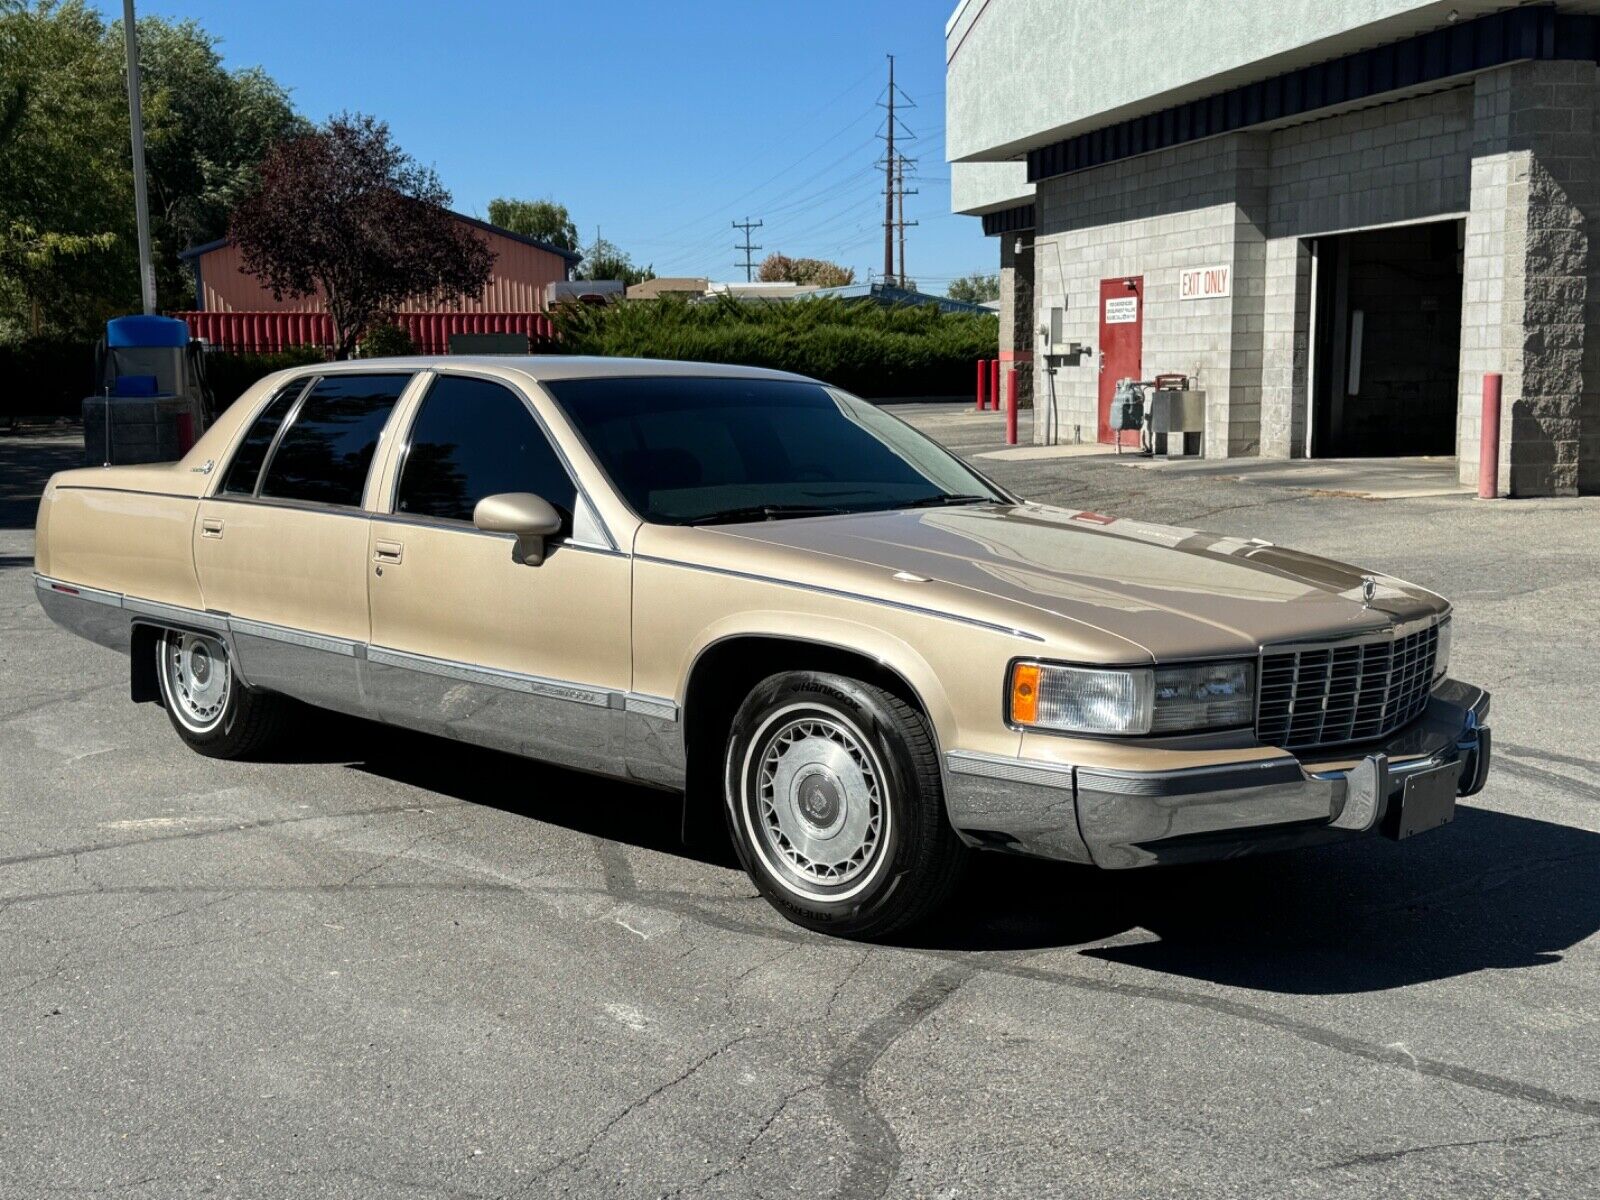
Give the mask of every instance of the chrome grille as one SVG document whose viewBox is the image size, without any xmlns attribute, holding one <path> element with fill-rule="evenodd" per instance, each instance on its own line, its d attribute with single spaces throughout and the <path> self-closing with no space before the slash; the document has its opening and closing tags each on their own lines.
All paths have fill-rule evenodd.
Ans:
<svg viewBox="0 0 1600 1200">
<path fill-rule="evenodd" d="M 1437 623 L 1408 633 L 1282 650 L 1268 649 L 1262 656 L 1256 730 L 1262 742 L 1290 749 L 1358 742 L 1385 736 L 1415 719 L 1424 710 L 1430 693 L 1438 645 Z"/>
</svg>

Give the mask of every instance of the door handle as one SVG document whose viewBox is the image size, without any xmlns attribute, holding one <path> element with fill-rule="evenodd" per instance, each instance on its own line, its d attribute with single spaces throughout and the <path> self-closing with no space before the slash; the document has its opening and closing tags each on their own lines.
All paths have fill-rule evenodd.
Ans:
<svg viewBox="0 0 1600 1200">
<path fill-rule="evenodd" d="M 375 551 L 374 558 L 376 562 L 387 564 L 398 564 L 402 561 L 403 547 L 402 543 L 387 541 L 377 541 L 375 545 Z"/>
<path fill-rule="evenodd" d="M 222 519 L 212 518 L 204 518 L 201 523 L 201 529 L 203 537 L 220 539 L 223 535 L 224 523 Z"/>
</svg>

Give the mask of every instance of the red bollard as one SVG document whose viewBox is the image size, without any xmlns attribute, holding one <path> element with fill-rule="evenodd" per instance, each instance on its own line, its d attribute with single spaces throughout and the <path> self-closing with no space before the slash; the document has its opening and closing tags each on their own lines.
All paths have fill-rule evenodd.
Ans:
<svg viewBox="0 0 1600 1200">
<path fill-rule="evenodd" d="M 1006 374 L 1005 398 L 1006 402 L 1006 445 L 1016 445 L 1018 438 L 1018 403 L 1017 399 L 1018 383 L 1017 370 L 1014 365 Z"/>
<path fill-rule="evenodd" d="M 1501 415 L 1502 377 L 1497 373 L 1486 373 L 1483 379 L 1480 442 L 1478 497 L 1482 499 L 1493 499 L 1498 497 L 1498 477 Z"/>
<path fill-rule="evenodd" d="M 988 382 L 989 376 L 987 359 L 979 359 L 977 363 L 976 386 L 976 411 L 981 412 L 986 409 L 988 400 Z"/>
<path fill-rule="evenodd" d="M 1001 406 L 1001 384 L 1000 359 L 989 360 L 990 372 L 990 386 L 989 391 L 992 409 L 998 412 Z"/>
<path fill-rule="evenodd" d="M 196 441 L 194 430 L 193 414 L 183 413 L 177 415 L 175 423 L 178 442 L 178 448 L 180 456 L 187 453 Z"/>
</svg>

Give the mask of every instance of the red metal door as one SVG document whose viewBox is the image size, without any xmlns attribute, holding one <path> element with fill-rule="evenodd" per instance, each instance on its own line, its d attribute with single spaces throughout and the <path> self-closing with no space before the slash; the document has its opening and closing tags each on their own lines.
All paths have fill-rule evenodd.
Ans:
<svg viewBox="0 0 1600 1200">
<path fill-rule="evenodd" d="M 1099 341 L 1100 350 L 1098 439 L 1101 443 L 1114 444 L 1117 435 L 1111 426 L 1111 404 L 1117 381 L 1124 378 L 1141 378 L 1142 365 L 1143 280 L 1141 276 L 1101 280 L 1100 284 Z M 1122 434 L 1124 444 L 1138 446 L 1138 431 L 1129 431 Z"/>
</svg>

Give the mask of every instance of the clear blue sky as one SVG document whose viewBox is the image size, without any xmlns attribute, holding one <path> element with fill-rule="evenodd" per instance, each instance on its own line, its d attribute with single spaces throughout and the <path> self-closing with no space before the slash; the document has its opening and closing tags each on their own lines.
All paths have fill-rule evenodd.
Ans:
<svg viewBox="0 0 1600 1200">
<path fill-rule="evenodd" d="M 260 65 L 291 90 L 297 108 L 316 121 L 347 108 L 386 118 L 403 148 L 438 171 L 460 210 L 482 216 L 494 196 L 554 197 L 569 206 L 587 244 L 596 230 L 660 273 L 735 278 L 732 219 L 764 219 L 753 240 L 772 251 L 832 258 L 865 273 L 882 264 L 882 171 L 875 170 L 887 52 L 897 55 L 897 80 L 918 106 L 904 113 L 920 163 L 905 215 L 922 223 L 907 233 L 907 270 L 925 290 L 942 292 L 950 276 L 997 269 L 998 248 L 973 219 L 949 214 L 949 169 L 944 161 L 943 26 L 954 0 L 689 0 L 675 4 L 625 0 L 514 2 L 379 0 L 138 0 L 139 13 L 194 18 L 218 37 L 229 66 Z M 110 16 L 121 6 L 100 0 Z"/>
</svg>

